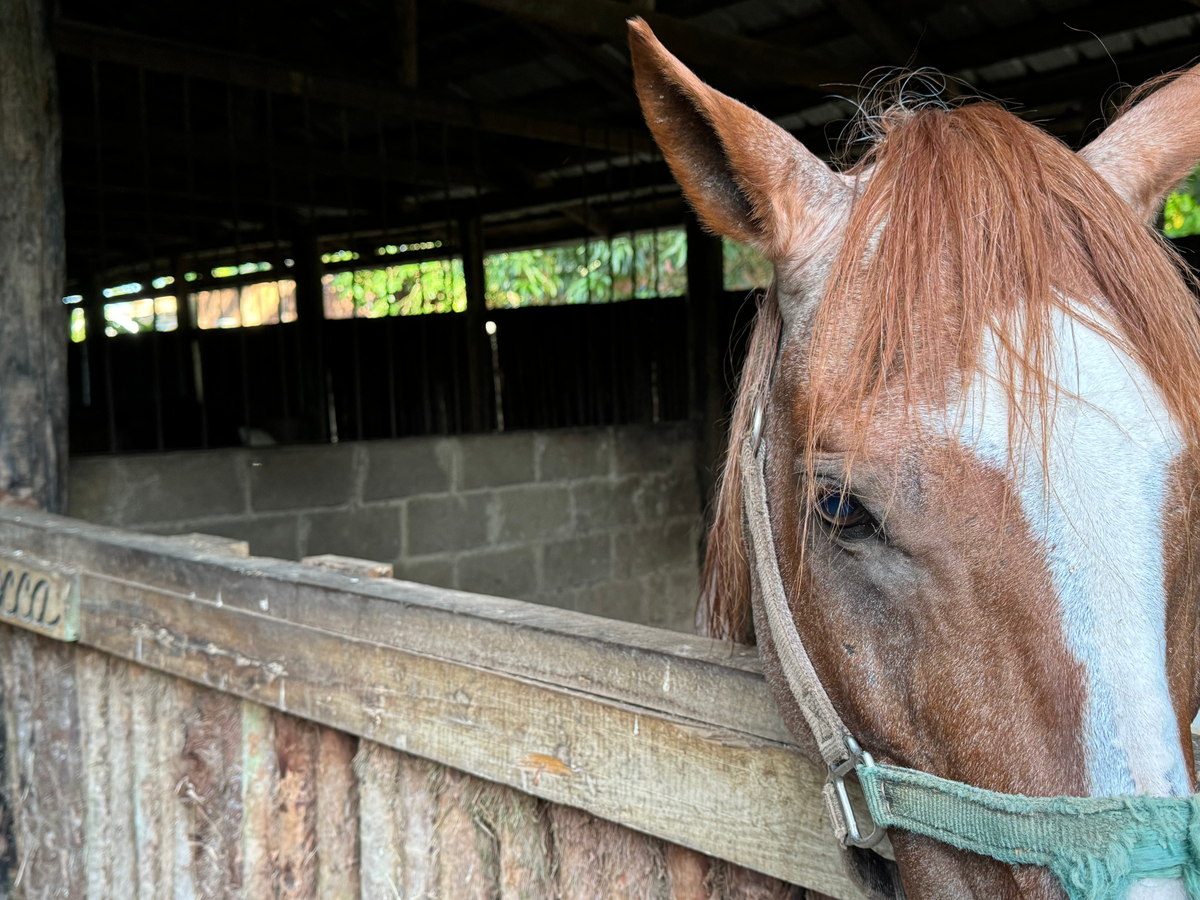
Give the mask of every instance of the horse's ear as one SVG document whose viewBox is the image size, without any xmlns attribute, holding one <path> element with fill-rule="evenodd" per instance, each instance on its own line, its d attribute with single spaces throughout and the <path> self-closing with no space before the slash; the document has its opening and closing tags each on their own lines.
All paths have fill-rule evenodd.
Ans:
<svg viewBox="0 0 1200 900">
<path fill-rule="evenodd" d="M 1183 73 L 1136 105 L 1119 118 L 1094 141 L 1081 151 L 1081 155 L 1110 185 L 1141 219 L 1148 220 L 1157 213 L 1165 195 L 1173 186 L 1190 173 L 1200 159 L 1200 65 Z"/>
<path fill-rule="evenodd" d="M 733 239 L 756 245 L 769 256 L 785 255 L 794 237 L 814 225 L 820 200 L 844 189 L 844 182 L 784 129 L 746 106 L 709 87 L 662 46 L 642 18 L 629 19 L 630 48 L 637 92 L 647 124 L 692 207 L 708 228 Z"/>
</svg>

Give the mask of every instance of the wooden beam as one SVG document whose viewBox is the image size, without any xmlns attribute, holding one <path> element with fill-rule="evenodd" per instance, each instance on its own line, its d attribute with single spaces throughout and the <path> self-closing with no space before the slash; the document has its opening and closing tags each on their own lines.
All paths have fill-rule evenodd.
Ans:
<svg viewBox="0 0 1200 900">
<path fill-rule="evenodd" d="M 862 74 L 832 65 L 816 54 L 784 48 L 758 40 L 713 31 L 661 13 L 643 11 L 643 16 L 666 47 L 688 64 L 727 74 L 744 83 L 783 85 L 822 91 L 835 84 L 855 83 Z M 566 33 L 605 39 L 623 48 L 627 45 L 627 19 L 638 10 L 614 0 L 466 0 L 476 5 L 519 18 L 531 20 Z"/>
<path fill-rule="evenodd" d="M 389 116 L 441 123 L 493 133 L 602 150 L 612 147 L 632 147 L 637 151 L 654 152 L 654 143 L 644 132 L 548 118 L 492 106 L 477 105 L 422 92 L 304 72 L 254 57 L 237 55 L 188 44 L 165 40 L 59 19 L 54 29 L 54 47 L 58 53 L 97 61 L 119 63 L 154 71 L 210 80 L 278 94 L 305 97 L 318 102 Z"/>
<path fill-rule="evenodd" d="M 916 50 L 914 44 L 880 14 L 869 0 L 828 0 L 835 10 L 870 44 L 891 63 L 898 66 L 910 66 L 915 62 Z"/>
<path fill-rule="evenodd" d="M 778 716 L 752 649 L 511 600 L 473 595 L 383 578 L 365 579 L 292 562 L 259 558 L 241 559 L 166 537 L 130 533 L 40 513 L 0 508 L 0 550 L 19 550 L 76 565 L 81 577 L 81 643 L 125 659 L 416 755 L 846 900 L 859 896 L 846 877 L 819 798 L 823 775 L 799 755 Z"/>
</svg>

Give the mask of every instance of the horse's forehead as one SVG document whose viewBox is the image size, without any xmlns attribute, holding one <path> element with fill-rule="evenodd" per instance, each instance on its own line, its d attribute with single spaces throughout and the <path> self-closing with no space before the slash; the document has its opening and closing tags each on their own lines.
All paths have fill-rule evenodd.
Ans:
<svg viewBox="0 0 1200 900">
<path fill-rule="evenodd" d="M 994 353 L 947 416 L 962 423 L 959 440 L 984 463 L 1011 480 L 1024 516 L 1040 545 L 1060 605 L 1065 642 L 1087 672 L 1086 749 L 1094 794 L 1185 794 L 1190 790 L 1165 673 L 1166 578 L 1164 540 L 1164 514 L 1171 503 L 1171 471 L 1183 445 L 1155 384 L 1104 327 L 1064 312 L 1057 317 L 1050 360 L 1053 394 L 1042 408 L 1046 415 L 1027 415 L 1014 426 L 1012 397 L 994 367 Z"/>
</svg>

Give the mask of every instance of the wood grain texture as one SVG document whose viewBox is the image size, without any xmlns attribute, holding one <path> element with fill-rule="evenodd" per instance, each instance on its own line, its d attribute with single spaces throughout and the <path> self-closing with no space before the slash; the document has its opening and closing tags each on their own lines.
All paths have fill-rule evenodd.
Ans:
<svg viewBox="0 0 1200 900">
<path fill-rule="evenodd" d="M 319 727 L 309 722 L 276 712 L 272 716 L 275 738 L 275 751 L 278 773 L 278 851 L 276 863 L 279 884 L 278 893 L 280 900 L 316 900 L 318 877 L 317 854 L 317 827 Z"/>
<path fill-rule="evenodd" d="M 84 591 L 88 642 L 112 653 L 374 740 L 552 801 L 583 808 L 604 819 L 633 826 L 697 850 L 710 851 L 775 876 L 853 898 L 821 807 L 796 802 L 796 798 L 817 796 L 820 775 L 790 747 L 547 687 L 524 680 L 326 633 L 262 615 L 87 576 Z"/>
<path fill-rule="evenodd" d="M 479 809 L 482 795 L 490 790 L 490 785 L 463 773 L 449 770 L 445 773 L 443 786 L 438 795 L 438 812 L 435 827 L 435 844 L 437 859 L 437 897 L 441 900 L 490 900 L 499 893 L 499 843 L 495 833 L 482 824 Z"/>
<path fill-rule="evenodd" d="M 9 718 L 9 783 L 22 789 L 9 791 L 18 866 L 12 882 L 12 891 L 25 900 L 47 900 L 58 897 L 83 897 L 86 891 L 85 836 L 86 798 L 75 674 L 75 646 L 50 640 L 10 626 L 0 625 L 0 671 L 6 693 L 6 708 Z"/>
<path fill-rule="evenodd" d="M 559 806 L 551 806 L 551 821 L 558 862 L 558 888 L 563 900 L 668 900 L 670 892 L 661 842 L 576 809 Z"/>
<path fill-rule="evenodd" d="M 83 643 L 198 685 L 194 691 L 233 695 L 364 739 L 355 768 L 361 894 L 397 888 L 405 897 L 438 890 L 437 841 L 424 838 L 442 814 L 438 792 L 405 786 L 424 777 L 444 782 L 443 766 L 778 877 L 848 899 L 857 895 L 845 876 L 819 800 L 820 775 L 790 746 L 751 651 L 558 610 L 382 579 L 361 580 L 312 566 L 218 553 L 200 542 L 131 534 L 43 514 L 0 510 L 0 549 L 22 549 L 51 560 L 68 558 L 81 569 Z M 268 810 L 271 796 L 246 793 L 261 781 L 238 770 L 237 808 L 220 820 L 236 823 L 237 837 L 206 857 L 228 867 L 230 888 L 257 872 L 256 886 L 273 893 L 279 887 L 279 870 L 259 865 L 279 852 L 279 821 L 258 813 L 254 825 L 242 820 L 244 809 Z M 506 890 L 505 846 L 499 835 L 498 890 Z M 248 752 L 249 735 L 237 751 L 237 765 L 266 760 Z M 389 758 L 369 741 L 411 754 Z M 342 872 L 353 882 L 353 862 Z"/>
<path fill-rule="evenodd" d="M 359 743 L 355 737 L 327 728 L 318 728 L 318 741 L 316 833 L 317 838 L 318 896 L 324 900 L 359 900 L 361 889 L 359 866 L 359 797 L 353 762 Z"/>
<path fill-rule="evenodd" d="M 494 786 L 487 812 L 487 823 L 499 839 L 499 900 L 534 900 L 554 896 L 554 881 L 555 865 L 548 812 L 544 803 L 518 791 Z"/>
<path fill-rule="evenodd" d="M 242 796 L 243 812 L 241 842 L 242 848 L 242 891 L 245 896 L 266 899 L 279 897 L 279 871 L 278 866 L 280 838 L 277 812 L 279 805 L 279 773 L 275 742 L 274 719 L 269 708 L 254 702 L 243 702 L 241 706 L 242 768 Z"/>
</svg>

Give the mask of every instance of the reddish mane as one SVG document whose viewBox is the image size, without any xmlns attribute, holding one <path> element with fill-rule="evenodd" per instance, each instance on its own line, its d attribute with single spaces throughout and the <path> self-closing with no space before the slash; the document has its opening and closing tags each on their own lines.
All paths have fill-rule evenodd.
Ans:
<svg viewBox="0 0 1200 900">
<path fill-rule="evenodd" d="M 985 328 L 990 327 L 997 340 L 999 370 L 1009 388 L 1010 422 L 1048 421 L 1052 314 L 1067 298 L 1090 306 L 1113 326 L 1160 390 L 1179 430 L 1192 448 L 1200 444 L 1200 322 L 1181 260 L 1082 158 L 1051 136 L 992 103 L 978 102 L 952 109 L 896 107 L 878 118 L 878 140 L 849 174 L 857 177 L 858 188 L 841 246 L 813 322 L 805 366 L 809 379 L 808 454 L 818 448 L 826 425 L 856 409 L 855 434 L 860 442 L 888 386 L 901 386 L 906 408 L 946 402 L 979 367 Z M 780 314 L 770 291 L 759 314 L 739 389 L 703 574 L 703 618 L 709 635 L 745 641 L 751 634 L 749 573 L 742 541 L 739 446 L 778 352 Z"/>
</svg>

